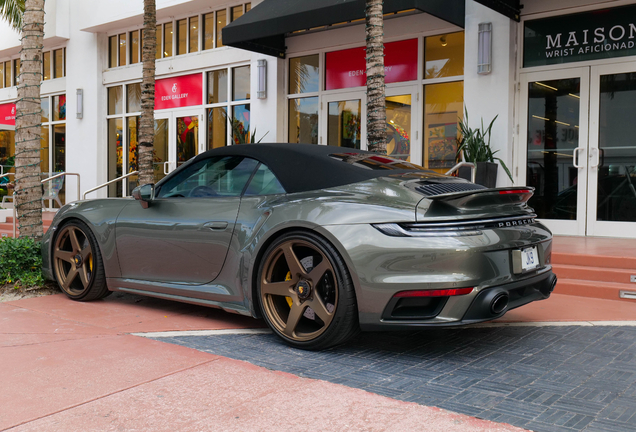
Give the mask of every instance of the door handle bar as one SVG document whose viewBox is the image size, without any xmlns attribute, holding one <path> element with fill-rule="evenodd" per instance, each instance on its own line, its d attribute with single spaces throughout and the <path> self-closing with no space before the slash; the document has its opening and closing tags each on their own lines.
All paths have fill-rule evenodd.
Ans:
<svg viewBox="0 0 636 432">
<path fill-rule="evenodd" d="M 582 166 L 578 164 L 578 160 L 579 158 L 577 157 L 580 150 L 581 151 L 585 149 L 582 147 L 578 147 L 574 149 L 573 154 L 573 166 L 576 168 L 582 168 Z"/>
</svg>

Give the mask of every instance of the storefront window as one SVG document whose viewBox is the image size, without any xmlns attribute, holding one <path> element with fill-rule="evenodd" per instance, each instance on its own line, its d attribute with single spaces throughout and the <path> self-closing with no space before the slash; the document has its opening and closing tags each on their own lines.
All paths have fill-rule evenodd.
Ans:
<svg viewBox="0 0 636 432">
<path fill-rule="evenodd" d="M 163 31 L 163 25 L 157 25 L 156 28 L 156 52 L 155 59 L 159 59 L 162 58 L 162 54 L 163 50 L 162 51 Z"/>
<path fill-rule="evenodd" d="M 187 19 L 183 19 L 176 22 L 177 36 L 176 35 L 177 43 L 177 48 L 176 55 L 186 54 L 187 38 Z"/>
<path fill-rule="evenodd" d="M 458 32 L 456 33 L 444 34 L 425 38 L 425 79 L 432 79 L 437 78 L 463 75 L 464 63 L 464 32 Z"/>
<path fill-rule="evenodd" d="M 233 100 L 236 101 L 250 99 L 250 66 L 245 66 L 241 67 L 233 68 Z"/>
<path fill-rule="evenodd" d="M 127 39 L 126 34 L 121 34 L 118 36 L 119 40 L 119 54 L 118 65 L 121 66 L 125 66 L 126 64 L 126 57 L 127 45 L 126 47 Z"/>
<path fill-rule="evenodd" d="M 41 156 L 40 167 L 42 174 L 42 179 L 49 177 L 55 173 L 64 172 L 66 169 L 66 147 L 65 143 L 66 135 L 66 94 L 51 96 L 45 96 L 41 97 L 42 117 L 41 140 Z M 55 180 L 44 185 L 45 201 L 49 207 L 59 207 L 56 197 L 63 205 L 65 201 L 66 178 L 55 181 Z"/>
<path fill-rule="evenodd" d="M 216 47 L 223 47 L 222 38 L 222 30 L 227 24 L 227 14 L 226 10 L 221 10 L 216 12 Z"/>
<path fill-rule="evenodd" d="M 5 72 L 4 63 L 0 62 L 0 88 L 4 87 L 5 85 L 5 77 L 4 79 Z"/>
<path fill-rule="evenodd" d="M 319 55 L 309 55 L 311 56 L 299 57 L 290 59 L 290 68 L 289 93 L 292 94 L 315 92 L 319 91 Z"/>
<path fill-rule="evenodd" d="M 122 113 L 123 101 L 123 90 L 122 86 L 112 87 L 108 88 L 108 115 L 120 114 Z"/>
<path fill-rule="evenodd" d="M 361 100 L 351 100 L 349 101 L 330 102 L 328 109 L 329 114 L 328 123 L 328 133 L 327 144 L 333 146 L 346 147 L 351 148 L 360 149 L 361 133 Z"/>
<path fill-rule="evenodd" d="M 20 74 L 20 59 L 15 59 L 14 62 L 14 69 L 13 67 L 14 75 L 14 84 L 17 85 L 18 83 L 18 78 Z"/>
<path fill-rule="evenodd" d="M 141 112 L 141 83 L 134 83 L 126 86 L 127 91 L 126 106 L 127 104 L 126 112 L 128 113 Z"/>
<path fill-rule="evenodd" d="M 227 113 L 225 107 L 220 107 L 216 108 L 211 108 L 207 109 L 207 118 L 208 124 L 207 137 L 207 150 L 209 150 L 225 146 L 227 141 Z"/>
<path fill-rule="evenodd" d="M 203 50 L 208 50 L 214 48 L 214 34 L 215 16 L 214 18 L 215 13 L 212 12 L 207 14 L 203 15 Z"/>
<path fill-rule="evenodd" d="M 423 159 L 422 166 L 441 172 L 444 172 L 455 165 L 456 161 L 458 130 L 458 122 L 463 116 L 463 81 L 426 85 L 424 89 L 425 100 L 424 107 Z"/>
<path fill-rule="evenodd" d="M 66 120 L 66 95 L 60 95 L 58 96 L 53 96 L 53 121 L 59 121 Z"/>
<path fill-rule="evenodd" d="M 171 57 L 173 54 L 173 26 L 172 22 L 164 24 L 163 45 L 163 57 Z"/>
<path fill-rule="evenodd" d="M 164 170 L 164 164 L 168 159 L 169 128 L 169 123 L 168 119 L 156 119 L 154 123 L 154 133 L 153 158 L 154 178 L 156 183 L 164 177 L 165 177 Z"/>
<path fill-rule="evenodd" d="M 251 98 L 250 79 L 250 66 L 241 66 L 230 69 L 224 69 L 208 72 L 207 77 L 207 100 L 208 108 L 206 112 L 207 124 L 207 149 L 220 147 L 228 144 L 228 138 L 232 144 L 239 144 L 250 143 L 253 138 L 253 132 L 250 128 L 251 121 L 250 114 L 250 105 L 244 102 Z M 228 101 L 229 86 L 232 90 L 232 100 Z M 231 85 L 228 81 L 228 74 L 231 73 Z"/>
<path fill-rule="evenodd" d="M 189 45 L 188 52 L 192 53 L 198 51 L 199 27 L 199 20 L 198 16 L 189 18 Z"/>
<path fill-rule="evenodd" d="M 207 85 L 208 91 L 208 104 L 227 102 L 228 98 L 228 86 L 227 77 L 228 79 L 227 69 L 223 69 L 207 73 L 208 81 Z"/>
<path fill-rule="evenodd" d="M 43 53 L 43 80 L 49 80 L 51 77 L 51 53 L 52 52 L 48 51 Z"/>
<path fill-rule="evenodd" d="M 118 66 L 117 57 L 118 59 L 118 43 L 117 36 L 110 36 L 108 46 L 109 44 L 109 68 L 112 68 Z"/>
<path fill-rule="evenodd" d="M 53 51 L 54 55 L 54 78 L 60 78 L 65 76 L 65 54 L 64 56 L 65 49 L 59 49 Z"/>
<path fill-rule="evenodd" d="M 241 4 L 240 6 L 236 6 L 231 8 L 231 19 L 232 23 L 234 21 L 243 15 L 243 7 Z"/>
<path fill-rule="evenodd" d="M 0 166 L 2 169 L 2 173 L 10 172 L 14 173 L 15 171 L 13 167 L 15 163 L 15 132 L 12 130 L 3 130 L 0 124 Z M 12 191 L 6 186 L 13 181 L 13 177 L 0 178 L 0 202 L 3 196 L 7 195 L 11 195 Z"/>
<path fill-rule="evenodd" d="M 319 101 L 319 97 L 311 97 L 307 98 L 289 99 L 289 118 L 288 139 L 290 143 L 305 143 L 318 144 L 318 123 Z"/>
<path fill-rule="evenodd" d="M 134 64 L 139 63 L 140 59 L 140 35 L 141 31 L 137 30 L 130 33 L 130 64 Z"/>
<path fill-rule="evenodd" d="M 108 116 L 107 120 L 108 134 L 108 180 L 112 180 L 138 169 L 138 140 L 141 105 L 141 88 L 140 83 L 134 83 L 123 86 L 108 87 Z M 108 186 L 108 196 L 113 197 L 129 196 L 137 185 L 138 177 L 133 176 Z M 159 143 L 155 143 L 155 148 L 159 147 Z"/>
<path fill-rule="evenodd" d="M 411 145 L 412 134 L 411 133 L 411 94 L 407 95 L 393 96 L 386 98 L 386 103 L 387 155 L 403 160 L 410 161 Z"/>
</svg>

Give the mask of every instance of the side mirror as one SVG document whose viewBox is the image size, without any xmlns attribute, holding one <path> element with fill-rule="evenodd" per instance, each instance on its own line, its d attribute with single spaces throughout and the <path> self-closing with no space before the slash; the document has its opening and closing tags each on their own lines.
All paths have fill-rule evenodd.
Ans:
<svg viewBox="0 0 636 432">
<path fill-rule="evenodd" d="M 132 195 L 134 199 L 139 201 L 143 209 L 148 208 L 151 201 L 153 201 L 155 196 L 155 184 L 145 184 L 137 187 L 133 190 Z"/>
</svg>

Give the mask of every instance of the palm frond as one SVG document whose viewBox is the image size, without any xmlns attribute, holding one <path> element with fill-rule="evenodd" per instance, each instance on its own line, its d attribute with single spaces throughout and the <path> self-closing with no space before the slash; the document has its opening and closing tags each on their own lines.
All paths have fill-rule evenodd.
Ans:
<svg viewBox="0 0 636 432">
<path fill-rule="evenodd" d="M 19 31 L 22 29 L 22 20 L 25 7 L 25 0 L 0 0 L 0 18 L 1 18 L 8 22 L 13 29 Z"/>
</svg>

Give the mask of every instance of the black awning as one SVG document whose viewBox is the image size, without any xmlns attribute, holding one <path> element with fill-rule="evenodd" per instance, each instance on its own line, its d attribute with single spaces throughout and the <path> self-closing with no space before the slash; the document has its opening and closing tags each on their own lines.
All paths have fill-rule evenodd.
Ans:
<svg viewBox="0 0 636 432">
<path fill-rule="evenodd" d="M 283 58 L 285 57 L 285 35 L 291 32 L 365 18 L 365 0 L 265 0 L 224 28 L 222 37 L 225 45 Z M 427 13 L 463 28 L 465 15 L 465 0 L 384 0 L 384 14 L 414 9 Z"/>
<path fill-rule="evenodd" d="M 520 0 L 475 0 L 479 3 L 490 8 L 515 21 L 518 22 L 520 21 L 520 8 L 521 10 Z"/>
</svg>

